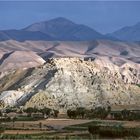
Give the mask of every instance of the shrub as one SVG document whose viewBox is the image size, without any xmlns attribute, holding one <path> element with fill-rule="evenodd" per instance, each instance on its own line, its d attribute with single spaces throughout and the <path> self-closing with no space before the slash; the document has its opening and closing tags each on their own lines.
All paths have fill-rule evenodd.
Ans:
<svg viewBox="0 0 140 140">
<path fill-rule="evenodd" d="M 76 118 L 77 117 L 77 113 L 76 110 L 69 110 L 71 109 L 67 110 L 67 114 L 69 118 Z"/>
<path fill-rule="evenodd" d="M 140 129 L 138 128 L 125 128 L 121 126 L 89 126 L 88 129 L 89 133 L 93 135 L 98 134 L 102 137 L 107 137 L 114 138 L 119 137 L 117 138 L 122 137 L 139 137 L 140 135 Z"/>
<path fill-rule="evenodd" d="M 0 127 L 0 134 L 4 132 L 5 128 L 4 127 Z"/>
<path fill-rule="evenodd" d="M 96 125 L 92 126 L 94 125 L 88 127 L 88 129 L 89 133 L 93 135 L 98 134 L 99 134 L 100 127 Z"/>
<path fill-rule="evenodd" d="M 76 113 L 78 117 L 84 118 L 84 117 L 86 113 L 86 109 L 82 107 L 78 107 L 80 108 L 76 108 Z"/>
<path fill-rule="evenodd" d="M 59 111 L 57 110 L 53 110 L 54 112 L 53 116 L 56 118 L 58 117 Z"/>
<path fill-rule="evenodd" d="M 51 109 L 49 108 L 45 108 L 47 107 L 44 108 L 39 110 L 39 112 L 40 112 L 44 115 L 45 115 L 49 116 L 51 112 Z"/>
</svg>

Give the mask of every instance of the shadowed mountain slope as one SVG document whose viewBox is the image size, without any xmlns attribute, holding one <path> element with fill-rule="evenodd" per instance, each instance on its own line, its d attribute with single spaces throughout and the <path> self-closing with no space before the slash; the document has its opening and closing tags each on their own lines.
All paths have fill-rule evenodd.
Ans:
<svg viewBox="0 0 140 140">
<path fill-rule="evenodd" d="M 23 29 L 19 30 L 8 30 L 0 31 L 0 41 L 11 40 L 21 41 L 34 40 L 38 41 L 39 40 L 47 40 L 52 41 L 50 40 L 68 41 L 84 41 L 100 39 L 109 39 L 113 40 L 115 38 L 111 37 L 108 37 L 100 33 L 89 27 L 85 25 L 79 24 L 77 24 L 65 18 L 60 17 L 51 20 L 35 23 Z"/>
<path fill-rule="evenodd" d="M 117 41 L 102 40 L 90 41 L 30 41 L 20 42 L 12 40 L 8 40 L 10 41 L 1 41 L 0 44 L 0 53 L 1 55 L 12 52 L 13 51 L 31 51 L 35 52 L 39 55 L 46 59 L 52 57 L 93 57 L 100 56 L 115 57 L 119 57 L 119 59 L 126 59 L 130 61 L 139 62 L 140 50 L 140 44 L 138 43 L 128 43 Z"/>
<path fill-rule="evenodd" d="M 123 41 L 140 41 L 140 22 L 132 26 L 130 26 L 124 27 L 110 34 L 107 35 L 110 36 L 111 36 Z"/>
<path fill-rule="evenodd" d="M 53 19 L 48 21 L 41 22 L 33 24 L 22 30 L 31 31 L 40 31 L 40 32 L 48 34 L 54 38 L 56 38 L 58 40 L 88 40 L 101 39 L 106 38 L 105 36 L 99 33 L 93 29 L 87 26 L 83 25 L 77 24 L 65 18 L 60 17 L 60 18 Z"/>
</svg>

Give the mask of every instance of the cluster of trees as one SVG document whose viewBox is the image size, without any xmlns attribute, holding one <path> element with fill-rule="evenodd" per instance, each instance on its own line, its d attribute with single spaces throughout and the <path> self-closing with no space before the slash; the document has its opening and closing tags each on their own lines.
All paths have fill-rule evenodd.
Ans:
<svg viewBox="0 0 140 140">
<path fill-rule="evenodd" d="M 0 117 L 4 117 L 6 118 L 2 118 L 5 119 L 7 120 L 7 118 L 10 122 L 10 118 L 8 117 L 5 117 L 8 116 L 6 114 L 9 113 L 13 113 L 11 112 L 15 113 L 19 113 L 23 114 L 24 112 L 27 113 L 28 117 L 32 117 L 33 114 L 40 114 L 38 113 L 43 114 L 41 115 L 45 117 L 44 118 L 52 117 L 56 117 L 54 118 L 58 117 L 59 111 L 57 110 L 52 109 L 48 108 L 44 107 L 46 108 L 39 109 L 31 107 L 28 108 L 23 110 L 18 110 L 18 112 L 16 108 L 8 108 L 4 110 L 4 113 L 7 113 L 5 114 L 6 116 L 4 116 L 3 115 L 2 111 L 0 109 Z"/>
<path fill-rule="evenodd" d="M 119 138 L 126 137 L 131 137 L 131 138 L 133 137 L 138 138 L 140 135 L 140 129 L 138 128 L 125 128 L 122 126 L 102 126 L 94 125 L 90 125 L 89 127 L 88 125 L 88 129 L 89 133 L 93 135 L 94 136 L 98 136 L 98 137 L 100 136 L 106 138 L 104 137 L 111 138 L 117 138 L 115 137 Z"/>
<path fill-rule="evenodd" d="M 82 107 L 79 107 L 75 109 L 71 109 L 67 110 L 67 116 L 70 118 L 87 118 L 91 119 L 95 118 L 106 119 L 109 114 L 110 114 L 110 118 L 108 119 L 123 120 L 140 120 L 140 113 L 139 111 L 137 112 L 124 109 L 125 110 L 119 111 L 115 111 L 117 112 L 111 111 L 111 107 L 109 106 L 106 108 L 102 107 L 98 107 L 94 109 L 91 109 L 89 110 Z"/>
<path fill-rule="evenodd" d="M 109 106 L 106 108 L 102 107 L 98 107 L 94 109 L 90 109 L 92 110 L 86 115 L 90 118 L 97 118 L 104 119 L 109 115 L 111 111 L 111 107 Z"/>
<path fill-rule="evenodd" d="M 71 109 L 67 110 L 67 116 L 70 118 L 99 118 L 103 119 L 107 117 L 107 116 L 111 111 L 111 107 L 106 108 L 102 107 L 98 107 L 94 109 L 91 109 L 89 110 L 82 107 L 79 107 L 75 109 Z"/>
<path fill-rule="evenodd" d="M 112 117 L 113 118 L 117 120 L 140 120 L 140 112 L 131 111 L 126 109 L 123 110 L 119 112 L 113 113 L 111 113 Z"/>
<path fill-rule="evenodd" d="M 84 118 L 86 113 L 86 109 L 82 107 L 78 107 L 80 108 L 76 108 L 75 110 L 70 110 L 72 109 L 67 110 L 67 116 L 70 118 L 78 118 L 76 117 L 80 118 Z"/>
<path fill-rule="evenodd" d="M 46 108 L 39 109 L 30 107 L 24 110 L 24 112 L 25 112 L 29 115 L 27 116 L 31 116 L 33 112 L 34 113 L 42 113 L 45 118 L 47 117 L 47 118 L 51 116 L 56 117 L 58 117 L 59 111 L 57 110 L 52 109 L 48 108 L 44 107 Z"/>
<path fill-rule="evenodd" d="M 70 118 L 74 118 L 72 119 L 79 118 L 87 118 L 91 119 L 95 118 L 106 119 L 109 114 L 110 118 L 108 119 L 123 120 L 140 120 L 140 111 L 132 111 L 124 109 L 125 110 L 119 111 L 112 111 L 110 106 L 106 107 L 108 108 L 101 107 L 97 107 L 93 109 L 87 109 L 83 107 L 79 107 L 75 109 L 71 109 L 67 110 L 67 116 Z M 57 118 L 60 111 L 48 108 L 36 109 L 38 108 L 29 107 L 29 108 L 22 110 L 20 110 L 16 108 L 7 108 L 5 111 L 5 113 L 9 113 L 12 112 L 17 113 L 15 112 L 22 113 L 26 112 L 28 115 L 28 117 L 35 117 L 32 115 L 37 114 L 42 114 L 42 117 L 46 118 L 50 117 L 54 117 Z M 3 116 L 3 115 L 2 111 L 0 111 L 0 118 L 3 119 L 5 119 L 1 117 Z M 10 122 L 10 118 L 7 118 L 5 116 L 6 122 L 7 120 L 8 119 Z"/>
</svg>

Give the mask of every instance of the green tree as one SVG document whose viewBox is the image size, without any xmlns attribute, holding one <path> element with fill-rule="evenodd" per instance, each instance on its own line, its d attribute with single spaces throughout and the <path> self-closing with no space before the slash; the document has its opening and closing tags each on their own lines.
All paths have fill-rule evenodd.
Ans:
<svg viewBox="0 0 140 140">
<path fill-rule="evenodd" d="M 25 110 L 24 110 L 28 115 L 28 116 L 32 117 L 31 116 L 34 111 L 34 108 L 30 107 L 28 108 Z"/>
<path fill-rule="evenodd" d="M 80 107 L 76 109 L 77 116 L 81 116 L 79 117 L 84 118 L 86 111 L 86 109 L 82 107 Z"/>
<path fill-rule="evenodd" d="M 107 110 L 103 107 L 98 107 L 94 109 L 95 116 L 98 118 L 99 118 L 103 119 L 107 117 L 108 113 L 108 111 L 105 111 Z"/>
<path fill-rule="evenodd" d="M 12 108 L 6 108 L 5 112 L 8 113 L 9 113 L 13 112 Z"/>
<path fill-rule="evenodd" d="M 119 112 L 115 113 L 114 114 L 114 118 L 117 120 L 122 120 L 122 114 Z"/>
<path fill-rule="evenodd" d="M 95 135 L 95 134 L 99 134 L 100 128 L 99 126 L 95 125 L 90 125 L 92 126 L 88 126 L 88 130 L 90 134 Z"/>
<path fill-rule="evenodd" d="M 17 117 L 12 118 L 13 126 L 14 128 L 15 124 L 16 118 Z"/>
<path fill-rule="evenodd" d="M 129 118 L 130 112 L 129 110 L 125 109 L 121 111 L 122 118 L 125 120 L 127 120 Z"/>
<path fill-rule="evenodd" d="M 111 106 L 108 106 L 107 109 L 108 113 L 112 112 L 111 111 Z"/>
<path fill-rule="evenodd" d="M 72 109 L 68 109 L 67 111 L 67 115 L 70 119 L 72 117 L 71 110 Z"/>
<path fill-rule="evenodd" d="M 51 109 L 50 108 L 46 108 L 45 106 L 45 108 L 38 110 L 44 115 L 45 117 L 45 115 L 49 117 L 51 112 Z"/>
<path fill-rule="evenodd" d="M 5 130 L 5 128 L 0 126 L 0 134 L 4 132 Z"/>
<path fill-rule="evenodd" d="M 77 116 L 77 112 L 78 111 L 69 109 L 68 111 L 67 109 L 67 116 L 70 118 L 76 118 Z"/>
<path fill-rule="evenodd" d="M 54 117 L 57 118 L 59 113 L 59 111 L 57 110 L 53 110 L 54 112 Z"/>
<path fill-rule="evenodd" d="M 0 113 L 0 117 L 4 116 L 3 115 L 1 110 Z"/>
<path fill-rule="evenodd" d="M 41 130 L 42 126 L 42 122 L 39 122 L 39 127 Z"/>
</svg>

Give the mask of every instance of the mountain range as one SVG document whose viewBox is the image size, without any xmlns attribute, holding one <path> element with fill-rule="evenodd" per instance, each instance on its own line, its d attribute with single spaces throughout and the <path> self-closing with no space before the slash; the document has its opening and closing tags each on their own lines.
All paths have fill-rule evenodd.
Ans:
<svg viewBox="0 0 140 140">
<path fill-rule="evenodd" d="M 107 35 L 123 41 L 132 41 L 130 42 L 135 41 L 140 41 L 140 22 L 132 26 L 127 26 L 120 29 L 110 34 L 107 34 Z"/>
<path fill-rule="evenodd" d="M 10 40 L 10 39 L 19 41 L 32 40 L 57 40 L 70 41 L 79 40 L 77 41 L 84 40 L 88 40 L 101 39 L 105 39 L 106 37 L 93 29 L 88 27 L 88 26 L 76 24 L 71 21 L 67 19 L 63 18 L 59 17 L 61 18 L 57 18 L 47 21 L 45 21 L 33 24 L 23 29 L 19 30 L 9 30 L 1 31 L 0 34 L 0 40 Z"/>
<path fill-rule="evenodd" d="M 62 17 L 61 17 L 50 20 L 36 23 L 35 23 L 24 28 L 20 30 L 10 29 L 12 30 L 1 30 L 0 33 L 0 41 L 11 40 L 21 41 L 32 40 L 36 40 L 53 41 L 51 40 L 60 41 L 87 41 L 100 39 L 111 40 L 131 41 L 140 41 L 140 23 L 130 27 L 125 27 L 112 33 L 108 34 L 105 35 L 98 32 L 96 30 L 89 27 L 85 25 L 79 24 L 77 24 L 73 22 L 72 21 Z"/>
<path fill-rule="evenodd" d="M 29 26 L 20 30 L 10 30 L 0 31 L 0 72 L 6 72 L 7 70 L 11 70 L 21 68 L 26 68 L 35 67 L 44 63 L 48 58 L 67 57 L 91 58 L 104 57 L 108 58 L 111 62 L 119 66 L 120 66 L 126 63 L 135 63 L 140 64 L 140 43 L 131 38 L 133 41 L 131 42 L 122 41 L 120 33 L 122 33 L 122 29 L 118 31 L 111 34 L 103 35 L 99 33 L 93 29 L 87 26 L 83 25 L 77 24 L 65 18 L 60 17 L 48 21 L 36 23 Z M 139 32 L 138 28 L 140 24 L 137 24 L 133 27 L 126 27 L 132 32 L 135 28 L 134 36 Z M 131 32 L 131 37 L 134 35 Z M 137 41 L 139 36 L 138 35 L 136 39 Z"/>
<path fill-rule="evenodd" d="M 34 67 L 36 67 L 45 63 L 48 59 L 53 58 L 63 58 L 67 57 L 74 58 L 72 57 L 82 58 L 86 60 L 90 58 L 94 60 L 95 59 L 99 58 L 103 59 L 103 63 L 100 65 L 110 65 L 111 63 L 120 67 L 126 64 L 129 64 L 131 68 L 132 67 L 133 67 L 140 64 L 140 44 L 136 42 L 126 43 L 127 42 L 115 41 L 106 40 L 84 41 L 27 41 L 21 42 L 12 40 L 9 40 L 5 41 L 1 41 L 0 44 L 0 77 L 12 71 L 19 69 L 26 69 Z"/>
<path fill-rule="evenodd" d="M 80 107 L 91 108 L 98 106 L 128 106 L 139 106 L 140 102 L 140 48 L 139 29 L 140 23 L 132 27 L 126 27 L 113 33 L 104 35 L 87 26 L 77 24 L 65 18 L 57 18 L 48 21 L 36 23 L 20 30 L 8 30 L 0 31 L 0 110 L 10 106 L 28 108 L 28 107 L 45 108 L 43 107 L 55 108 L 59 110 L 65 111 L 70 108 Z"/>
</svg>

